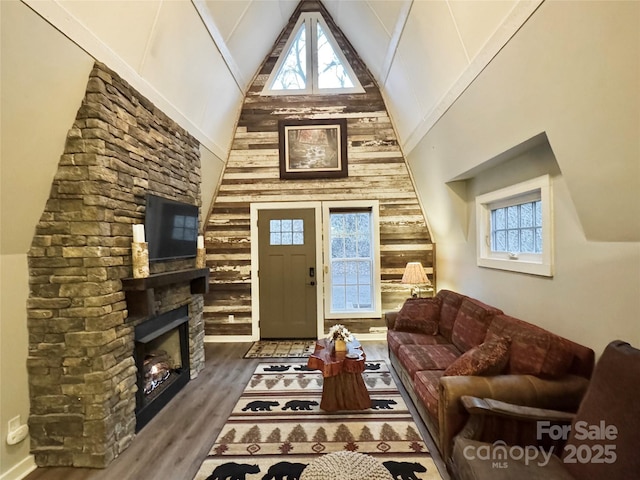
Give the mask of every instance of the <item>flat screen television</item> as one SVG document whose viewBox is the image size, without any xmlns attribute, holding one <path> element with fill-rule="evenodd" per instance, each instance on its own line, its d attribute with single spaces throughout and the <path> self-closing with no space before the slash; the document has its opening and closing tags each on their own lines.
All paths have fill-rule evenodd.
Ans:
<svg viewBox="0 0 640 480">
<path fill-rule="evenodd" d="M 149 260 L 153 261 L 174 259 L 196 257 L 197 249 L 198 223 L 198 207 L 185 203 L 150 194 L 146 198 L 145 229 L 145 235 L 149 251 Z"/>
</svg>

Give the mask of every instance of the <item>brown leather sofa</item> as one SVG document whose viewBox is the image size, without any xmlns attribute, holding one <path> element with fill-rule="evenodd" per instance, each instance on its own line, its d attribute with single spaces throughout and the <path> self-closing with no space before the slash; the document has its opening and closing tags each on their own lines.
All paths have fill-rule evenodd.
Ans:
<svg viewBox="0 0 640 480">
<path fill-rule="evenodd" d="M 456 480 L 559 480 L 633 480 L 640 476 L 640 456 L 637 451 L 640 440 L 640 351 L 624 341 L 616 340 L 609 344 L 596 365 L 592 380 L 576 414 L 568 416 L 563 412 L 523 407 L 493 400 L 489 398 L 463 397 L 463 402 L 472 415 L 464 433 L 456 437 L 450 468 Z M 531 423 L 538 432 L 534 441 L 518 448 L 499 440 L 489 443 L 473 440 L 482 435 L 482 426 L 490 419 L 495 417 L 516 419 L 520 422 Z M 567 443 L 557 448 L 549 449 L 543 454 L 541 442 L 549 437 Z M 557 423 L 568 418 L 571 423 L 565 428 Z"/>
<path fill-rule="evenodd" d="M 500 310 L 467 296 L 448 290 L 440 290 L 433 299 L 408 299 L 400 311 L 385 313 L 390 361 L 427 427 L 445 461 L 450 457 L 454 439 L 466 422 L 469 415 L 462 405 L 461 396 L 489 397 L 504 401 L 536 407 L 575 411 L 586 390 L 594 363 L 594 351 L 531 324 L 505 314 Z M 518 435 L 517 426 L 495 422 L 492 433 L 506 432 L 513 437 Z"/>
</svg>

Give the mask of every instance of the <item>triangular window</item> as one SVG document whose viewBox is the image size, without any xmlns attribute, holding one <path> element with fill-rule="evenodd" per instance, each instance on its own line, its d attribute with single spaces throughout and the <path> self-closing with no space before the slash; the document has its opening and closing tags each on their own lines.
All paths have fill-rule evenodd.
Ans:
<svg viewBox="0 0 640 480">
<path fill-rule="evenodd" d="M 317 25 L 317 48 L 318 70 L 318 85 L 320 89 L 333 88 L 338 88 L 343 89 L 347 88 L 352 89 L 354 85 L 342 62 L 339 58 L 334 49 L 331 42 L 319 23 Z"/>
<path fill-rule="evenodd" d="M 324 94 L 335 93 L 363 93 L 364 91 L 350 66 L 323 19 L 319 13 L 306 13 L 301 15 L 262 93 L 266 95 Z"/>
<path fill-rule="evenodd" d="M 307 83 L 307 65 L 306 30 L 304 22 L 298 29 L 294 36 L 283 62 L 281 64 L 271 86 L 272 90 L 306 90 Z"/>
</svg>

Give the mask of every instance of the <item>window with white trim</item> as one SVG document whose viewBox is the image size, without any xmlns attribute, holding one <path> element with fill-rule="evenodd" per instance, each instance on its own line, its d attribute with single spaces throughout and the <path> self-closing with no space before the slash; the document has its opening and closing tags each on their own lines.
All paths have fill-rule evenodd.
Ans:
<svg viewBox="0 0 640 480">
<path fill-rule="evenodd" d="M 548 174 L 540 177 L 476 197 L 477 227 L 478 246 L 477 251 L 477 262 L 478 266 L 514 271 L 531 274 L 549 276 L 553 276 L 553 253 L 551 180 Z"/>
<path fill-rule="evenodd" d="M 280 57 L 262 92 L 263 95 L 280 95 L 346 93 L 363 93 L 364 91 L 351 67 L 346 59 L 319 11 L 302 14 L 286 44 Z"/>
<path fill-rule="evenodd" d="M 380 315 L 381 310 L 380 289 L 380 269 L 378 207 L 378 201 L 365 201 L 363 202 L 323 202 L 323 211 L 325 234 L 325 313 L 327 318 L 368 318 Z"/>
</svg>

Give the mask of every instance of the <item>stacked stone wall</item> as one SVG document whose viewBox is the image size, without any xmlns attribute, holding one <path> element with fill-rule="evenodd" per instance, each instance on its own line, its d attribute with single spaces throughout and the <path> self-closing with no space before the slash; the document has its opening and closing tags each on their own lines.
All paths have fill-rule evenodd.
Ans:
<svg viewBox="0 0 640 480">
<path fill-rule="evenodd" d="M 121 279 L 132 276 L 131 258 L 132 224 L 144 222 L 146 193 L 151 193 L 200 206 L 200 155 L 197 141 L 104 65 L 97 63 L 90 75 L 84 99 L 68 135 L 45 209 L 38 224 L 29 254 L 30 296 L 28 303 L 29 354 L 28 365 L 31 404 L 30 425 L 32 451 L 39 466 L 72 466 L 105 467 L 131 443 L 135 431 L 136 368 L 133 356 L 135 322 L 129 319 Z M 202 310 L 202 295 L 190 295 L 187 286 L 179 286 L 177 293 L 170 289 L 157 295 L 157 301 L 165 311 L 185 303 L 190 307 L 190 340 L 192 377 L 204 366 Z M 152 273 L 194 268 L 194 259 L 152 263 Z"/>
</svg>

